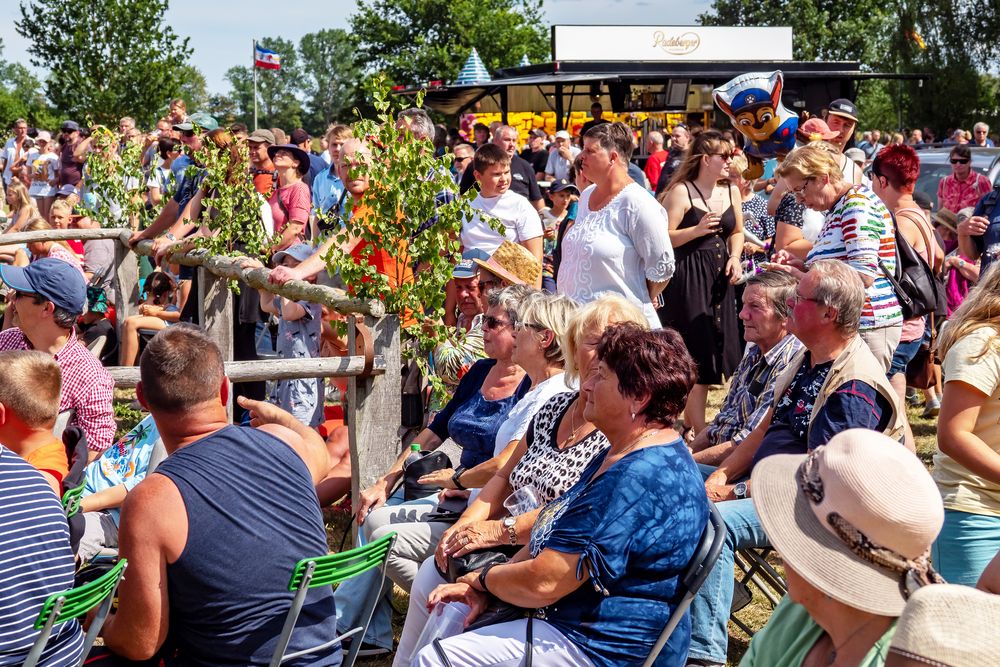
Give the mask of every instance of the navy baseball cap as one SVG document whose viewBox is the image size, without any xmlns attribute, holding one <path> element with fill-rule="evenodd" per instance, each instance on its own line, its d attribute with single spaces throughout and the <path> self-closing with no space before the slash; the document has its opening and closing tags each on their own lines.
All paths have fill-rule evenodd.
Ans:
<svg viewBox="0 0 1000 667">
<path fill-rule="evenodd" d="M 476 258 L 484 261 L 489 258 L 489 254 L 480 249 L 470 249 L 463 252 L 461 261 L 456 264 L 453 270 L 453 277 L 463 279 L 473 278 L 477 274 L 478 268 L 474 261 Z"/>
<path fill-rule="evenodd" d="M 36 294 L 51 302 L 56 306 L 73 314 L 80 314 L 84 312 L 87 301 L 87 287 L 84 277 L 78 268 L 63 260 L 51 258 L 43 258 L 33 262 L 26 267 L 0 265 L 0 279 L 15 291 Z"/>
</svg>

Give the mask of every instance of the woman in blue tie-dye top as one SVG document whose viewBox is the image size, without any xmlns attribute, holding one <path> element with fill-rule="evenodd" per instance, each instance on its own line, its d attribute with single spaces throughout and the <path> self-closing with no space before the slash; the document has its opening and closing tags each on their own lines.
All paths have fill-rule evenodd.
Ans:
<svg viewBox="0 0 1000 667">
<path fill-rule="evenodd" d="M 598 364 L 581 390 L 586 398 L 585 417 L 604 432 L 612 446 L 589 464 L 576 485 L 542 511 L 533 529 L 530 543 L 507 564 L 489 566 L 433 591 L 428 604 L 458 600 L 472 607 L 471 623 L 494 597 L 514 605 L 535 610 L 532 626 L 532 651 L 547 664 L 593 665 L 599 667 L 642 664 L 678 603 L 680 578 L 690 561 L 708 521 L 709 505 L 698 469 L 673 426 L 696 379 L 695 365 L 675 330 L 644 331 L 632 324 L 617 324 L 608 328 L 598 348 Z M 439 644 L 453 666 L 514 664 L 524 655 L 527 619 L 483 627 L 445 640 Z M 684 665 L 690 638 L 690 620 L 685 616 L 658 657 L 657 665 Z M 435 646 L 427 646 L 414 657 L 413 666 L 442 665 Z"/>
</svg>

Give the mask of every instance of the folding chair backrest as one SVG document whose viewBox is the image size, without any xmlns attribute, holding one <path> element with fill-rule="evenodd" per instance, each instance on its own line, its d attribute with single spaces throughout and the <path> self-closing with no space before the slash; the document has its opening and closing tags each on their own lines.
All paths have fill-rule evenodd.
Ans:
<svg viewBox="0 0 1000 667">
<path fill-rule="evenodd" d="M 300 560 L 293 569 L 288 589 L 295 594 L 269 667 L 277 667 L 283 662 L 299 656 L 320 651 L 339 642 L 349 636 L 353 636 L 351 649 L 341 667 L 351 667 L 356 658 L 377 600 L 381 595 L 385 581 L 384 565 L 395 543 L 396 533 L 391 533 L 375 541 L 349 551 Z M 383 568 L 381 584 L 369 592 L 365 607 L 364 624 L 321 645 L 285 655 L 286 650 L 299 615 L 304 604 L 308 590 L 337 584 L 375 568 Z"/>
<path fill-rule="evenodd" d="M 75 411 L 72 409 L 65 410 L 58 413 L 53 429 L 53 434 L 57 437 L 61 437 L 64 430 L 65 430 L 73 416 Z"/>
<path fill-rule="evenodd" d="M 77 665 L 82 665 L 100 630 L 110 610 L 113 597 L 127 566 L 127 560 L 122 559 L 115 567 L 96 580 L 64 592 L 54 594 L 48 597 L 43 605 L 33 629 L 41 631 L 26 660 L 23 667 L 34 667 L 41 656 L 53 628 L 56 624 L 79 618 L 100 605 L 100 610 L 88 629 L 83 652 Z"/>
<path fill-rule="evenodd" d="M 651 667 L 690 605 L 694 597 L 715 565 L 722 550 L 727 533 L 727 529 L 723 518 L 713 503 L 709 502 L 709 520 L 697 547 L 687 568 L 680 578 L 678 592 L 682 597 L 669 618 L 660 636 L 642 666 Z"/>
<path fill-rule="evenodd" d="M 71 519 L 79 510 L 80 501 L 86 482 L 85 474 L 89 456 L 86 436 L 83 430 L 78 426 L 67 427 L 62 433 L 61 437 L 66 448 L 67 456 L 70 466 L 69 470 L 63 481 L 64 491 L 62 502 L 67 517 Z"/>
</svg>

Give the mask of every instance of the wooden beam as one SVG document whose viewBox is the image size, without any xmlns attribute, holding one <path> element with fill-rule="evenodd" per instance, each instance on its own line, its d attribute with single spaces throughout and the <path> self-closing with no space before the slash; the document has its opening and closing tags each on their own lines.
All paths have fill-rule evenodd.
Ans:
<svg viewBox="0 0 1000 667">
<path fill-rule="evenodd" d="M 375 350 L 381 351 L 386 369 L 382 375 L 365 378 L 351 377 L 348 383 L 347 418 L 352 469 L 352 500 L 354 508 L 359 506 L 359 493 L 392 466 L 401 450 L 400 428 L 401 418 L 401 358 L 399 332 L 400 324 L 398 315 L 388 315 L 376 321 L 369 317 L 365 317 L 365 325 L 370 330 Z M 357 330 L 352 319 L 348 327 L 348 350 L 356 350 Z"/>
<path fill-rule="evenodd" d="M 225 373 L 232 382 L 244 382 L 321 377 L 349 377 L 362 375 L 366 359 L 362 356 L 349 356 L 347 357 L 329 357 L 294 359 L 282 359 L 251 361 L 225 361 Z M 134 388 L 140 379 L 138 366 L 125 367 L 117 366 L 105 368 L 114 380 L 116 388 Z M 384 356 L 376 354 L 371 374 L 380 375 L 385 373 L 386 363 Z"/>
<path fill-rule="evenodd" d="M 42 241 L 91 240 L 111 239 L 126 243 L 131 234 L 131 230 L 120 228 L 102 228 L 98 229 L 58 229 L 23 232 L 17 232 L 0 235 L 0 245 L 11 245 Z"/>
<path fill-rule="evenodd" d="M 378 300 L 352 297 L 343 290 L 296 280 L 287 282 L 280 286 L 267 281 L 271 271 L 265 268 L 251 269 L 242 268 L 241 263 L 246 258 L 222 256 L 210 256 L 206 250 L 197 249 L 182 253 L 174 253 L 169 258 L 169 262 L 195 267 L 203 267 L 214 275 L 232 280 L 237 280 L 256 289 L 263 289 L 271 293 L 295 300 L 303 300 L 328 306 L 338 312 L 346 314 L 354 313 L 380 317 L 385 314 L 385 305 Z M 152 241 L 142 241 L 135 248 L 135 253 L 152 257 Z"/>
<path fill-rule="evenodd" d="M 137 256 L 131 252 L 126 244 L 118 243 L 115 247 L 115 271 L 113 279 L 113 285 L 117 300 L 115 304 L 116 316 L 116 329 L 119 342 L 124 340 L 124 325 L 127 318 L 137 313 L 137 306 L 139 298 L 139 270 Z M 85 231 L 107 231 L 105 230 L 81 230 Z"/>
<path fill-rule="evenodd" d="M 234 333 L 235 301 L 227 279 L 217 276 L 204 267 L 198 267 L 198 281 L 197 306 L 200 311 L 199 323 L 204 331 L 218 346 L 225 361 L 233 358 Z M 227 412 L 231 421 L 233 414 L 232 400 L 227 405 Z M 230 384 L 230 396 L 234 395 Z"/>
</svg>

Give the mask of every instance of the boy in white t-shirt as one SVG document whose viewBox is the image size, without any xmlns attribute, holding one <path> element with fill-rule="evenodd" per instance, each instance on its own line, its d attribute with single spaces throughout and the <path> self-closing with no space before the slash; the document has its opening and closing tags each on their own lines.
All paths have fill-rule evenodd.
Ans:
<svg viewBox="0 0 1000 667">
<path fill-rule="evenodd" d="M 473 162 L 474 175 L 480 186 L 480 192 L 471 205 L 475 211 L 473 218 L 464 220 L 461 235 L 464 250 L 479 249 L 491 255 L 505 239 L 523 246 L 541 261 L 543 249 L 543 229 L 538 213 L 526 198 L 509 190 L 511 181 L 510 158 L 504 150 L 493 144 L 486 144 L 476 151 Z M 490 228 L 490 219 L 500 221 L 504 227 L 502 233 Z"/>
</svg>

